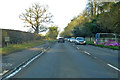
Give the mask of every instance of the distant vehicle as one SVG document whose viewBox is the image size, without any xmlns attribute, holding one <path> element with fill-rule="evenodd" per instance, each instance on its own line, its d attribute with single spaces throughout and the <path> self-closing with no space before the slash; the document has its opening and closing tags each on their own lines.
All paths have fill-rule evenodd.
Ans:
<svg viewBox="0 0 120 80">
<path fill-rule="evenodd" d="M 74 43 L 76 41 L 75 37 L 71 37 L 70 40 L 71 43 Z"/>
<path fill-rule="evenodd" d="M 59 38 L 58 41 L 58 43 L 64 43 L 65 41 L 65 39 L 63 38 Z"/>
<path fill-rule="evenodd" d="M 68 39 L 68 38 L 64 38 L 66 42 Z"/>
<path fill-rule="evenodd" d="M 67 41 L 70 42 L 70 38 L 68 38 Z"/>
<path fill-rule="evenodd" d="M 77 37 L 75 43 L 76 44 L 82 44 L 86 45 L 86 42 L 84 37 Z"/>
</svg>

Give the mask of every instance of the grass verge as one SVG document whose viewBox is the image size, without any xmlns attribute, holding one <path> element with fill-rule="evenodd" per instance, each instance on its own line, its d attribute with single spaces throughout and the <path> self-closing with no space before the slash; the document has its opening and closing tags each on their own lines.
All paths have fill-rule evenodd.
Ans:
<svg viewBox="0 0 120 80">
<path fill-rule="evenodd" d="M 41 40 L 43 41 L 35 41 L 29 42 L 25 42 L 21 44 L 12 44 L 7 47 L 1 48 L 0 49 L 1 51 L 2 49 L 2 54 L 4 55 L 9 54 L 15 52 L 16 52 L 27 49 L 28 48 L 34 47 L 45 43 L 45 41 Z"/>
<path fill-rule="evenodd" d="M 100 47 L 104 48 L 108 48 L 116 50 L 119 50 L 120 49 L 119 46 L 112 46 L 100 45 L 95 45 L 93 41 L 86 41 L 87 44 Z"/>
<path fill-rule="evenodd" d="M 53 43 L 57 41 L 56 39 L 50 39 L 46 41 Z"/>
</svg>

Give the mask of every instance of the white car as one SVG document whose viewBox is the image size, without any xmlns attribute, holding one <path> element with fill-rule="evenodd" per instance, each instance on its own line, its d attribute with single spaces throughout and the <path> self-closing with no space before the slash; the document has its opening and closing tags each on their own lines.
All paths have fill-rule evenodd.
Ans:
<svg viewBox="0 0 120 80">
<path fill-rule="evenodd" d="M 70 42 L 72 43 L 76 41 L 75 37 L 71 37 L 73 38 L 70 38 Z"/>
<path fill-rule="evenodd" d="M 84 37 L 77 37 L 75 43 L 76 44 L 82 44 L 86 45 L 86 42 Z"/>
</svg>

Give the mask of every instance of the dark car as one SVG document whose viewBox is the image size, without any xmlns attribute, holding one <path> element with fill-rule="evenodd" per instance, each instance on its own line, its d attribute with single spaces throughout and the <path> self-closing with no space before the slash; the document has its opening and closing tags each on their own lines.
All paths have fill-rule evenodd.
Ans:
<svg viewBox="0 0 120 80">
<path fill-rule="evenodd" d="M 65 41 L 65 39 L 63 38 L 59 38 L 58 41 L 58 43 L 64 43 Z"/>
<path fill-rule="evenodd" d="M 76 40 L 75 44 L 82 44 L 86 45 L 86 43 L 85 38 L 81 37 L 77 37 Z"/>
</svg>

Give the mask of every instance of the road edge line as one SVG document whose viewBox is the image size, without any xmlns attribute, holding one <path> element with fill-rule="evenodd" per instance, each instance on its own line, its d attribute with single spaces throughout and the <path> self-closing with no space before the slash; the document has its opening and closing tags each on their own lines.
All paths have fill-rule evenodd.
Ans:
<svg viewBox="0 0 120 80">
<path fill-rule="evenodd" d="M 0 80 L 4 80 L 8 79 L 16 74 L 20 71 L 25 67 L 31 63 L 33 61 L 39 57 L 49 49 L 51 47 L 47 47 L 46 49 L 37 55 L 35 56 L 31 59 L 30 59 L 27 61 L 19 65 L 21 65 L 21 66 L 14 68 L 13 71 L 12 71 L 7 75 Z"/>
</svg>

